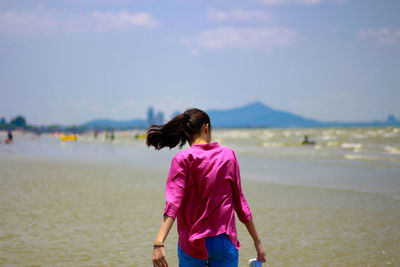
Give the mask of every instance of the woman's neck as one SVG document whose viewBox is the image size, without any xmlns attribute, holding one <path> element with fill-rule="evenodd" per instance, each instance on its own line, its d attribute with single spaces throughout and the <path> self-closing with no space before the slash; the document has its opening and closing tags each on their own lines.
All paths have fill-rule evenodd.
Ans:
<svg viewBox="0 0 400 267">
<path fill-rule="evenodd" d="M 202 136 L 201 136 L 197 138 L 191 143 L 190 142 L 190 146 L 197 144 L 206 144 L 211 143 L 207 140 L 208 139 Z"/>
</svg>

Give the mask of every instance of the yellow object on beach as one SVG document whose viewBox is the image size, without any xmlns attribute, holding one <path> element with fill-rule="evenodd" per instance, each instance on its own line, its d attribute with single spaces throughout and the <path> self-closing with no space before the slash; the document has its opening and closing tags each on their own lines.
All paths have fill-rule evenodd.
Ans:
<svg viewBox="0 0 400 267">
<path fill-rule="evenodd" d="M 135 137 L 137 139 L 146 139 L 147 138 L 147 134 L 136 134 Z"/>
<path fill-rule="evenodd" d="M 63 141 L 77 141 L 77 137 L 78 137 L 76 134 L 72 135 L 67 135 L 61 134 L 60 136 L 60 140 Z"/>
</svg>

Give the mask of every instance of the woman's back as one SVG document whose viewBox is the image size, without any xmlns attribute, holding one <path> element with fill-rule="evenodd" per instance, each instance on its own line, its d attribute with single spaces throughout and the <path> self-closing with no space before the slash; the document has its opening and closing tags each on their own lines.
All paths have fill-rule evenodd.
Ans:
<svg viewBox="0 0 400 267">
<path fill-rule="evenodd" d="M 178 153 L 172 161 L 166 189 L 166 202 L 165 214 L 174 218 L 178 218 L 179 243 L 184 251 L 191 256 L 199 258 L 208 258 L 203 238 L 216 236 L 224 232 L 228 235 L 235 247 L 239 248 L 240 244 L 237 240 L 234 212 L 235 209 L 240 220 L 246 222 L 251 219 L 251 212 L 243 195 L 240 183 L 240 173 L 234 151 L 215 142 L 207 144 L 197 144 Z"/>
</svg>

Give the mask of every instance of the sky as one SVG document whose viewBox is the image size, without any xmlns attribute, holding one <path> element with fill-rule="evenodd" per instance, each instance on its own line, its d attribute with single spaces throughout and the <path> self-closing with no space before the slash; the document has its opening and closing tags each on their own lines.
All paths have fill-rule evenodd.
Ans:
<svg viewBox="0 0 400 267">
<path fill-rule="evenodd" d="M 259 101 L 275 109 L 291 112 L 309 118 L 326 121 L 356 121 L 385 120 L 390 113 L 400 119 L 400 0 L 201 0 L 144 0 L 35 0 L 1 0 L 0 5 L 0 116 L 8 120 L 20 114 L 24 116 L 29 124 L 39 125 L 54 124 L 80 124 L 95 118 L 107 118 L 122 120 L 145 117 L 149 106 L 165 113 L 167 120 L 174 113 L 194 106 L 205 110 L 232 108 Z"/>
</svg>

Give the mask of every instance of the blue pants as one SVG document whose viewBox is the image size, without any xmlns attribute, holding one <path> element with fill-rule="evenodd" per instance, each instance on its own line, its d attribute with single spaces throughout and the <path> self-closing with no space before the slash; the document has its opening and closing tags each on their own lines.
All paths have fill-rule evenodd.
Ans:
<svg viewBox="0 0 400 267">
<path fill-rule="evenodd" d="M 206 244 L 208 255 L 209 256 L 208 260 L 197 259 L 188 255 L 178 246 L 178 251 L 179 267 L 202 267 L 206 266 L 213 267 L 237 267 L 238 265 L 239 256 L 238 251 L 225 233 L 217 236 L 213 237 L 206 238 Z"/>
</svg>

